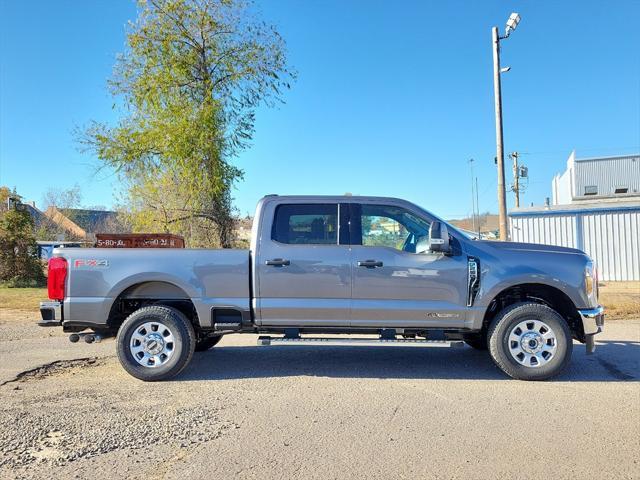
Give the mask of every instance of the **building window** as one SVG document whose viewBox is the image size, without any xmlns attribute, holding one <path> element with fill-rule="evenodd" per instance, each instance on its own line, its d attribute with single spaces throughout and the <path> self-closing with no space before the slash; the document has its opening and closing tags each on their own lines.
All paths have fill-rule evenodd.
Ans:
<svg viewBox="0 0 640 480">
<path fill-rule="evenodd" d="M 614 193 L 617 194 L 624 194 L 628 193 L 628 188 L 626 187 L 617 187 Z"/>
<path fill-rule="evenodd" d="M 585 191 L 584 195 L 586 196 L 593 195 L 598 195 L 597 186 L 585 186 Z"/>
</svg>

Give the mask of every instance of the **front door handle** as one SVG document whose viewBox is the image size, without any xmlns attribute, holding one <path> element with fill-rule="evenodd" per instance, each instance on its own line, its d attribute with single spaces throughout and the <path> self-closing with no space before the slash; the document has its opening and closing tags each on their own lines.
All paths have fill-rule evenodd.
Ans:
<svg viewBox="0 0 640 480">
<path fill-rule="evenodd" d="M 383 266 L 383 262 L 382 261 L 370 260 L 367 260 L 363 261 L 358 261 L 358 266 L 362 267 L 371 268 L 381 267 Z"/>
<path fill-rule="evenodd" d="M 265 263 L 266 265 L 271 266 L 276 266 L 280 267 L 285 266 L 289 266 L 290 264 L 290 260 L 283 259 L 279 258 L 275 258 L 277 259 L 267 260 Z"/>
</svg>

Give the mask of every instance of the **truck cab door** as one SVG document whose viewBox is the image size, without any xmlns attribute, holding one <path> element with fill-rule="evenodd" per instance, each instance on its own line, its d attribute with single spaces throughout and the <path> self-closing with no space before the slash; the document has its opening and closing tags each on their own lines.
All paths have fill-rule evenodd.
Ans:
<svg viewBox="0 0 640 480">
<path fill-rule="evenodd" d="M 429 252 L 415 253 L 418 242 L 427 238 L 431 221 L 420 212 L 412 211 L 402 205 L 361 203 L 351 205 L 351 235 L 353 266 L 353 283 L 351 325 L 355 327 L 371 327 L 404 328 L 415 327 L 448 328 L 463 327 L 466 315 L 467 259 L 458 249 L 457 255 L 447 255 Z"/>
<path fill-rule="evenodd" d="M 351 293 L 351 268 L 348 225 L 344 229 L 347 216 L 341 216 L 339 203 L 315 202 L 304 201 L 305 203 L 282 203 L 272 202 L 265 206 L 263 217 L 263 227 L 260 235 L 254 272 L 257 277 L 255 306 L 258 325 L 283 327 L 316 326 L 332 326 L 345 327 L 349 325 Z"/>
</svg>

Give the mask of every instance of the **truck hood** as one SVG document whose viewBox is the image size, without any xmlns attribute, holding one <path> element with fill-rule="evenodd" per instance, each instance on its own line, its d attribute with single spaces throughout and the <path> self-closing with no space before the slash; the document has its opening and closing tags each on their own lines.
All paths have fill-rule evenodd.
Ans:
<svg viewBox="0 0 640 480">
<path fill-rule="evenodd" d="M 514 242 L 505 242 L 495 241 L 480 240 L 472 242 L 485 250 L 503 251 L 526 252 L 556 253 L 569 254 L 586 255 L 582 250 L 559 246 L 528 243 Z"/>
</svg>

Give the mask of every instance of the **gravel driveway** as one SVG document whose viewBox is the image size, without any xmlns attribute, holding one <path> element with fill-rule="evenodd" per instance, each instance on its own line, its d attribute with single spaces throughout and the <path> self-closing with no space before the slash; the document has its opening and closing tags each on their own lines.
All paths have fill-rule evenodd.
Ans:
<svg viewBox="0 0 640 480">
<path fill-rule="evenodd" d="M 60 332 L 31 325 L 29 317 L 7 320 L 5 313 L 0 325 L 0 399 L 0 478 L 103 478 L 178 479 L 279 478 L 283 479 L 408 478 L 505 478 L 640 478 L 640 321 L 610 322 L 594 356 L 585 356 L 583 345 L 576 345 L 571 369 L 555 381 L 535 383 L 510 380 L 495 368 L 487 354 L 469 349 L 330 347 L 255 347 L 255 335 L 227 337 L 211 351 L 196 355 L 191 365 L 177 380 L 161 383 L 142 383 L 127 375 L 115 360 L 113 340 L 96 345 L 70 344 Z"/>
</svg>

